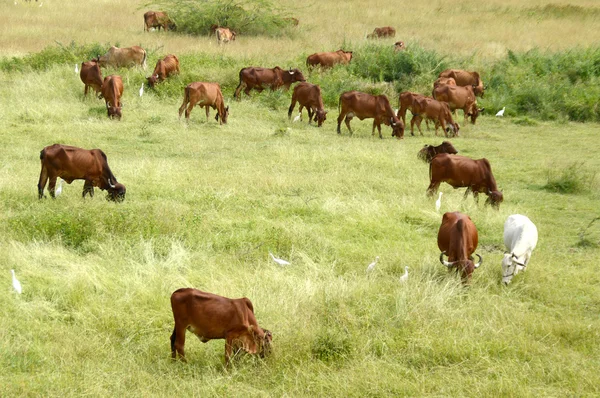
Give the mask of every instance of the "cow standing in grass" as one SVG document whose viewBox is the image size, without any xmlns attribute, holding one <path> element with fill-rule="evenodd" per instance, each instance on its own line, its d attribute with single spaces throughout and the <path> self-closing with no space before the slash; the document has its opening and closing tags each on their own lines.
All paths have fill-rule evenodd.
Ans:
<svg viewBox="0 0 600 398">
<path fill-rule="evenodd" d="M 152 74 L 150 77 L 147 77 L 147 81 L 150 87 L 154 88 L 156 84 L 165 80 L 169 76 L 176 73 L 179 74 L 180 72 L 180 64 L 178 59 L 175 55 L 171 54 L 158 61 Z"/>
<path fill-rule="evenodd" d="M 234 98 L 240 99 L 241 90 L 243 89 L 245 94 L 249 96 L 250 91 L 254 89 L 260 92 L 269 87 L 273 91 L 282 87 L 288 90 L 293 83 L 306 81 L 300 70 L 296 69 L 284 70 L 277 66 L 275 68 L 247 67 L 240 70 L 239 75 L 239 84 L 234 93 Z"/>
<path fill-rule="evenodd" d="M 536 247 L 538 239 L 538 232 L 536 226 L 528 217 L 519 214 L 509 215 L 504 225 L 504 242 L 507 250 L 502 261 L 502 282 L 507 285 L 511 282 L 512 278 L 521 271 L 525 271 L 531 257 L 532 252 Z"/>
<path fill-rule="evenodd" d="M 116 118 L 120 120 L 122 116 L 122 105 L 121 98 L 124 89 L 121 77 L 117 75 L 111 75 L 106 77 L 105 78 L 102 87 L 102 95 L 105 100 L 107 112 L 109 118 Z"/>
<path fill-rule="evenodd" d="M 362 120 L 368 118 L 374 118 L 373 122 L 372 135 L 374 136 L 376 127 L 378 129 L 379 137 L 383 138 L 381 132 L 381 123 L 392 127 L 392 135 L 400 139 L 404 137 L 404 124 L 395 114 L 390 105 L 388 98 L 384 95 L 373 95 L 356 91 L 349 91 L 341 94 L 339 101 L 338 108 L 340 111 L 337 122 L 337 133 L 341 134 L 340 126 L 343 119 L 351 135 L 353 133 L 349 123 L 355 116 Z"/>
<path fill-rule="evenodd" d="M 292 100 L 288 112 L 288 117 L 290 119 L 297 101 L 299 104 L 299 112 L 301 117 L 303 108 L 304 106 L 307 110 L 310 124 L 313 119 L 318 123 L 318 127 L 321 127 L 326 118 L 326 110 L 325 112 L 321 94 L 321 90 L 319 86 L 306 82 L 302 82 L 295 86 L 292 96 Z"/>
<path fill-rule="evenodd" d="M 96 58 L 81 64 L 80 74 L 80 78 L 84 84 L 84 99 L 87 95 L 89 87 L 91 88 L 97 93 L 101 93 L 102 89 L 103 81 L 102 74 Z"/>
<path fill-rule="evenodd" d="M 217 114 L 215 118 L 221 124 L 226 124 L 227 122 L 229 111 L 229 106 L 225 107 L 224 101 L 220 86 L 218 83 L 214 83 L 194 82 L 185 87 L 184 94 L 184 99 L 179 111 L 179 116 L 180 118 L 185 109 L 185 116 L 186 120 L 189 120 L 190 114 L 194 106 L 197 105 L 201 107 L 205 107 L 206 112 L 207 122 L 209 117 L 209 108 L 217 109 Z"/>
</svg>

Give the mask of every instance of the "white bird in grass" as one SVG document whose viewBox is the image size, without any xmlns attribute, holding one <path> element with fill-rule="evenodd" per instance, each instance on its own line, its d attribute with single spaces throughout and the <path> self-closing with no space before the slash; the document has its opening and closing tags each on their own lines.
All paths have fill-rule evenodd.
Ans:
<svg viewBox="0 0 600 398">
<path fill-rule="evenodd" d="M 12 279 L 12 283 L 14 288 L 17 293 L 21 294 L 22 292 L 22 288 L 20 283 L 16 278 L 14 270 L 11 269 Z"/>
<path fill-rule="evenodd" d="M 408 280 L 408 266 L 405 266 L 405 272 L 400 278 L 400 282 L 404 283 L 405 282 Z"/>
<path fill-rule="evenodd" d="M 293 120 L 293 122 L 296 122 L 300 120 L 301 118 L 301 113 L 299 113 Z"/>
<path fill-rule="evenodd" d="M 496 117 L 503 117 L 505 111 L 505 107 L 504 107 L 499 111 L 497 112 Z"/>
<path fill-rule="evenodd" d="M 55 192 L 55 196 L 59 196 L 62 192 L 62 179 L 59 178 L 58 181 L 58 187 L 56 187 Z"/>
<path fill-rule="evenodd" d="M 278 264 L 283 266 L 286 265 L 290 265 L 290 262 L 287 261 L 282 259 L 276 258 L 270 251 L 269 254 L 273 260 L 274 261 Z"/>
<path fill-rule="evenodd" d="M 442 192 L 439 192 L 439 196 L 437 200 L 436 201 L 435 205 L 436 207 L 436 211 L 439 212 L 441 207 L 441 204 Z"/>
<path fill-rule="evenodd" d="M 375 261 L 368 265 L 367 270 L 366 268 L 367 273 L 368 273 L 372 272 L 375 268 L 378 262 L 379 258 L 379 256 L 376 256 Z"/>
<path fill-rule="evenodd" d="M 143 82 L 139 91 L 139 96 L 142 97 L 144 92 L 144 84 Z"/>
<path fill-rule="evenodd" d="M 78 64 L 75 64 L 75 73 L 78 74 L 79 73 Z"/>
</svg>

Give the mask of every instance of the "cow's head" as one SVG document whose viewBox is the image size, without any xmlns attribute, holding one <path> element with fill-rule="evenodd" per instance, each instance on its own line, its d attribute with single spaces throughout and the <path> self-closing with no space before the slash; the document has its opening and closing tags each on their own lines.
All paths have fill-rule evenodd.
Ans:
<svg viewBox="0 0 600 398">
<path fill-rule="evenodd" d="M 501 191 L 493 190 L 495 191 L 488 190 L 487 195 L 488 195 L 488 199 L 486 200 L 486 204 L 490 204 L 493 208 L 499 209 L 499 205 L 503 200 L 503 194 Z"/>
<path fill-rule="evenodd" d="M 123 184 L 116 182 L 113 185 L 112 180 L 108 179 L 108 183 L 109 187 L 107 189 L 108 195 L 107 193 L 106 199 L 110 201 L 120 202 L 124 201 L 126 193 L 126 188 Z"/>
<path fill-rule="evenodd" d="M 229 113 L 229 106 L 228 106 L 226 107 L 225 107 L 222 115 L 221 118 L 222 119 L 221 124 L 226 124 L 227 122 L 228 117 Z M 219 112 L 217 112 L 217 113 L 214 120 L 219 121 Z"/>
<path fill-rule="evenodd" d="M 154 88 L 154 87 L 157 82 L 159 78 L 158 74 L 154 74 L 149 77 L 147 77 L 147 81 L 149 86 L 152 88 Z"/>
<path fill-rule="evenodd" d="M 477 104 L 475 103 L 473 103 L 468 113 L 467 112 L 467 116 L 471 118 L 471 123 L 474 124 L 475 124 L 476 120 L 479 115 L 479 113 L 483 113 L 485 110 L 485 108 L 477 108 Z"/>
<path fill-rule="evenodd" d="M 314 117 L 314 121 L 316 121 L 319 128 L 320 127 L 321 127 L 324 121 L 326 121 L 326 116 L 327 112 L 322 109 L 319 109 L 315 111 Z"/>
<path fill-rule="evenodd" d="M 404 135 L 404 128 L 405 128 L 404 124 L 401 120 L 394 116 L 394 117 L 390 118 L 390 119 L 389 123 L 392 128 L 392 137 L 395 137 L 394 136 L 398 139 L 403 139 Z"/>
<path fill-rule="evenodd" d="M 264 334 L 262 338 L 259 342 L 259 354 L 261 358 L 263 358 L 271 354 L 272 348 L 272 334 L 269 330 L 265 329 L 263 329 Z"/>
<path fill-rule="evenodd" d="M 112 106 L 107 103 L 106 105 L 107 109 L 108 117 L 112 119 L 116 118 L 116 119 L 120 120 L 122 116 L 121 107 L 118 107 Z"/>
<path fill-rule="evenodd" d="M 290 69 L 284 73 L 284 76 L 287 76 L 288 79 L 284 79 L 284 80 L 288 80 L 291 82 L 304 82 L 306 81 L 302 73 L 299 69 L 295 68 L 294 69 Z"/>
<path fill-rule="evenodd" d="M 458 123 L 453 121 L 449 123 L 446 129 L 446 133 L 450 133 L 454 136 L 458 136 L 460 127 Z"/>
<path fill-rule="evenodd" d="M 441 252 L 440 257 L 440 262 L 448 268 L 454 268 L 458 271 L 460 271 L 463 282 L 468 282 L 474 270 L 478 268 L 482 263 L 482 258 L 479 254 L 475 253 L 475 254 L 479 259 L 478 263 L 474 263 L 472 257 L 467 259 L 450 261 L 445 261 L 443 257 L 446 255 L 446 252 Z"/>
<path fill-rule="evenodd" d="M 502 261 L 502 281 L 506 286 L 510 283 L 514 275 L 518 274 L 518 272 L 525 269 L 526 265 L 522 259 L 521 259 L 513 253 L 505 252 L 504 257 Z"/>
<path fill-rule="evenodd" d="M 168 25 L 169 30 L 174 31 L 178 30 L 177 29 L 177 25 L 172 21 L 170 21 L 169 20 Z"/>
<path fill-rule="evenodd" d="M 399 41 L 394 44 L 394 50 L 396 51 L 400 51 L 405 50 L 405 45 L 403 41 Z"/>
</svg>

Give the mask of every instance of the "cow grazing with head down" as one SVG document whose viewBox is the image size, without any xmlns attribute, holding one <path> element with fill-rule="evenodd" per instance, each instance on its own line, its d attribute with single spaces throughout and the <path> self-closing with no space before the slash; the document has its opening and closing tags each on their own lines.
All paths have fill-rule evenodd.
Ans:
<svg viewBox="0 0 600 398">
<path fill-rule="evenodd" d="M 473 89 L 471 86 L 467 86 L 463 87 L 459 86 L 443 85 L 434 88 L 432 95 L 434 99 L 448 103 L 448 105 L 453 112 L 457 109 L 463 109 L 465 122 L 471 117 L 471 123 L 475 124 L 477 118 L 486 108 L 478 108 L 477 103 Z"/>
<path fill-rule="evenodd" d="M 186 330 L 192 332 L 204 343 L 216 339 L 225 339 L 225 365 L 229 365 L 231 357 L 241 350 L 251 354 L 259 354 L 261 358 L 269 354 L 271 350 L 272 336 L 271 331 L 261 328 L 257 323 L 251 301 L 246 298 L 232 299 L 190 288 L 183 288 L 175 291 L 171 296 L 171 304 L 175 324 L 171 338 L 172 358 L 176 358 L 178 353 L 182 360 L 186 361 L 184 351 Z"/>
<path fill-rule="evenodd" d="M 156 11 L 149 11 L 144 14 L 144 31 L 150 31 L 151 28 L 156 28 L 160 31 L 161 26 L 165 31 L 171 30 L 175 30 L 176 26 L 171 20 L 166 12 Z"/>
<path fill-rule="evenodd" d="M 178 58 L 175 55 L 171 54 L 158 61 L 152 74 L 150 77 L 147 77 L 147 81 L 150 87 L 154 88 L 156 84 L 165 80 L 169 76 L 176 73 L 180 73 L 180 66 Z"/>
<path fill-rule="evenodd" d="M 116 118 L 120 121 L 122 114 L 121 110 L 122 106 L 121 97 L 123 93 L 123 83 L 121 77 L 117 75 L 110 75 L 105 78 L 102 87 L 102 95 L 105 100 L 108 116 L 110 118 Z"/>
<path fill-rule="evenodd" d="M 449 69 L 440 73 L 439 76 L 441 78 L 453 78 L 458 86 L 471 86 L 476 96 L 483 98 L 485 88 L 478 72 L 473 72 L 457 69 Z"/>
<path fill-rule="evenodd" d="M 441 126 L 447 138 L 449 130 L 456 136 L 458 136 L 459 130 L 459 125 L 453 119 L 449 108 L 447 104 L 427 97 L 415 97 L 412 104 L 411 111 L 413 114 L 411 121 L 411 135 L 413 135 L 414 125 L 416 123 L 420 133 L 423 135 L 420 125 L 423 118 L 434 121 L 435 125 L 435 135 L 437 136 L 438 127 Z"/>
<path fill-rule="evenodd" d="M 296 69 L 284 70 L 277 66 L 275 68 L 247 67 L 240 70 L 239 75 L 239 84 L 234 93 L 234 98 L 239 99 L 242 88 L 245 94 L 249 96 L 250 91 L 254 89 L 261 92 L 267 87 L 274 91 L 282 87 L 288 90 L 291 85 L 296 82 L 303 82 L 306 80 L 300 70 Z"/>
<path fill-rule="evenodd" d="M 112 46 L 105 55 L 98 57 L 98 62 L 100 67 L 106 67 L 108 66 L 116 68 L 123 67 L 129 67 L 139 65 L 145 70 L 147 66 L 146 61 L 147 55 L 145 50 L 138 46 L 134 46 L 127 48 L 120 48 Z"/>
<path fill-rule="evenodd" d="M 350 124 L 351 119 L 356 116 L 361 120 L 368 118 L 374 118 L 373 124 L 372 135 L 375 135 L 375 128 L 377 127 L 379 133 L 379 137 L 383 138 L 381 132 L 381 123 L 392 127 L 392 135 L 401 140 L 404 135 L 404 123 L 395 115 L 393 110 L 390 105 L 388 98 L 384 95 L 373 95 L 356 91 L 349 91 L 341 94 L 339 101 L 338 108 L 340 111 L 337 122 L 337 133 L 341 134 L 340 126 L 345 117 L 345 123 L 352 136 Z"/>
<path fill-rule="evenodd" d="M 394 44 L 394 51 L 396 52 L 400 51 L 404 51 L 406 49 L 405 44 L 403 41 L 399 41 Z"/>
<path fill-rule="evenodd" d="M 350 63 L 353 55 L 353 51 L 345 51 L 341 49 L 334 52 L 330 52 L 316 53 L 308 56 L 306 61 L 307 67 L 312 67 L 331 68 L 337 64 L 346 64 Z"/>
<path fill-rule="evenodd" d="M 56 181 L 59 177 L 70 184 L 74 180 L 81 179 L 85 180 L 82 197 L 88 194 L 93 197 L 95 187 L 108 191 L 107 200 L 118 201 L 125 200 L 126 189 L 124 185 L 119 183 L 108 166 L 107 158 L 103 151 L 99 149 L 88 150 L 66 145 L 55 144 L 46 147 L 40 152 L 41 170 L 38 185 L 38 192 L 40 200 L 44 197 L 43 192 L 47 182 L 49 181 L 49 192 L 52 198 L 55 198 L 55 189 Z"/>
<path fill-rule="evenodd" d="M 219 44 L 226 43 L 237 40 L 236 39 L 236 32 L 228 28 L 222 27 L 220 27 L 215 30 L 215 35 Z"/>
<path fill-rule="evenodd" d="M 504 225 L 504 242 L 507 250 L 502 261 L 502 282 L 507 285 L 511 282 L 512 278 L 521 271 L 525 271 L 533 250 L 535 249 L 538 239 L 538 232 L 536 226 L 528 217 L 519 214 L 509 215 Z"/>
<path fill-rule="evenodd" d="M 458 152 L 454 147 L 449 141 L 443 141 L 440 145 L 436 146 L 430 145 L 425 145 L 418 153 L 417 157 L 425 162 L 430 163 L 435 156 L 441 153 L 453 154 L 457 154 Z"/>
<path fill-rule="evenodd" d="M 480 260 L 476 263 L 473 262 L 473 255 L 478 245 L 478 233 L 476 228 L 469 216 L 458 212 L 448 212 L 443 215 L 442 222 L 438 234 L 438 247 L 441 252 L 440 257 L 440 262 L 447 267 L 461 273 L 463 283 L 468 283 L 474 270 L 480 266 L 482 262 L 482 256 L 475 254 Z M 449 259 L 444 261 L 444 255 Z"/>
<path fill-rule="evenodd" d="M 375 28 L 373 32 L 367 36 L 368 39 L 372 39 L 390 37 L 395 37 L 396 33 L 396 31 L 393 27 L 387 26 L 385 27 Z"/>
<path fill-rule="evenodd" d="M 86 62 L 81 63 L 80 78 L 85 85 L 84 92 L 84 97 L 87 97 L 88 89 L 91 88 L 97 93 L 101 93 L 103 81 L 101 70 L 100 70 L 97 59 L 93 59 Z"/>
<path fill-rule="evenodd" d="M 324 109 L 323 102 L 321 94 L 321 90 L 319 86 L 306 82 L 302 82 L 294 87 L 291 104 L 288 111 L 288 117 L 290 119 L 297 101 L 299 104 L 299 112 L 301 117 L 303 107 L 306 107 L 309 118 L 309 125 L 313 119 L 318 123 L 318 127 L 321 127 L 323 122 L 326 120 L 326 112 Z"/>
<path fill-rule="evenodd" d="M 205 108 L 206 112 L 207 122 L 209 117 L 209 109 L 212 108 L 218 110 L 215 119 L 221 124 L 226 124 L 229 113 L 229 106 L 225 107 L 224 100 L 219 83 L 214 83 L 194 82 L 185 87 L 184 94 L 184 99 L 179 111 L 179 116 L 180 118 L 185 108 L 185 117 L 188 121 L 189 119 L 191 111 L 195 105 Z"/>
<path fill-rule="evenodd" d="M 465 194 L 465 198 L 471 190 L 475 199 L 478 200 L 478 193 L 485 193 L 488 197 L 486 204 L 490 204 L 497 209 L 503 200 L 503 193 L 499 191 L 488 160 L 484 158 L 476 160 L 462 156 L 443 153 L 435 156 L 430 163 L 430 184 L 427 190 L 428 195 L 431 196 L 436 193 L 441 182 L 446 182 L 454 188 L 467 187 Z"/>
</svg>

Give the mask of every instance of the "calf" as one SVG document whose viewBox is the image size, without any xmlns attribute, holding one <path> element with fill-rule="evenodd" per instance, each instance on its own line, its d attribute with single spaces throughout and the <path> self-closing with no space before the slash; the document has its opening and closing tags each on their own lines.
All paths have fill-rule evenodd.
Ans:
<svg viewBox="0 0 600 398">
<path fill-rule="evenodd" d="M 340 111 L 337 122 L 337 133 L 341 134 L 340 126 L 345 117 L 345 123 L 352 136 L 352 132 L 350 122 L 355 116 L 362 120 L 366 118 L 374 118 L 373 122 L 372 135 L 374 136 L 376 126 L 379 133 L 379 137 L 383 138 L 381 132 L 381 123 L 392 127 L 392 135 L 401 140 L 404 135 L 404 125 L 400 119 L 395 115 L 389 103 L 388 98 L 384 95 L 380 95 L 376 96 L 369 94 L 356 91 L 349 91 L 341 94 L 339 101 L 338 108 Z"/>
<path fill-rule="evenodd" d="M 97 59 L 93 59 L 86 62 L 81 63 L 80 78 L 84 84 L 84 98 L 87 96 L 88 90 L 90 87 L 97 93 L 101 93 L 102 87 L 103 82 L 102 75 Z"/>
<path fill-rule="evenodd" d="M 437 154 L 444 153 L 453 154 L 457 154 L 458 152 L 449 141 L 443 141 L 441 145 L 436 146 L 430 145 L 425 145 L 419 152 L 417 156 L 422 160 L 430 164 L 432 160 Z"/>
<path fill-rule="evenodd" d="M 122 106 L 121 97 L 123 93 L 123 83 L 121 77 L 117 75 L 110 75 L 105 78 L 102 87 L 102 95 L 105 99 L 108 116 L 110 118 L 116 118 L 120 121 L 122 114 L 121 110 Z"/>
<path fill-rule="evenodd" d="M 420 98 L 413 98 L 412 112 L 413 116 L 411 120 L 411 135 L 415 136 L 413 132 L 415 121 L 422 136 L 423 134 L 420 125 L 423 118 L 424 117 L 435 122 L 435 135 L 437 136 L 438 127 L 441 126 L 447 138 L 449 130 L 452 130 L 454 135 L 458 137 L 459 125 L 453 121 L 450 110 L 447 104 L 430 98 L 422 97 Z"/>
<path fill-rule="evenodd" d="M 153 72 L 151 76 L 146 78 L 150 87 L 154 88 L 155 84 L 163 81 L 169 76 L 176 73 L 180 73 L 180 66 L 178 58 L 175 55 L 171 54 L 158 61 Z"/>
<path fill-rule="evenodd" d="M 533 250 L 535 249 L 538 239 L 538 232 L 536 226 L 528 217 L 519 214 L 509 215 L 504 225 L 504 242 L 507 250 L 502 261 L 502 282 L 507 285 L 511 282 L 512 278 L 521 271 L 525 271 Z"/>
<path fill-rule="evenodd" d="M 306 61 L 307 67 L 314 67 L 318 66 L 324 69 L 327 68 L 331 68 L 337 64 L 348 64 L 352 60 L 353 52 L 340 49 L 334 52 L 330 52 L 316 53 L 308 56 Z"/>
<path fill-rule="evenodd" d="M 394 50 L 395 52 L 404 51 L 406 49 L 405 45 L 403 41 L 399 41 L 394 44 Z"/>
<path fill-rule="evenodd" d="M 458 274 L 460 271 L 463 283 L 468 283 L 474 270 L 480 266 L 482 262 L 482 256 L 475 254 L 480 260 L 476 263 L 473 262 L 473 255 L 478 245 L 478 233 L 476 228 L 470 217 L 459 212 L 446 212 L 443 217 L 438 234 L 438 247 L 440 251 L 440 262 L 450 269 L 454 268 Z M 448 262 L 443 259 L 444 255 L 448 256 Z"/>
<path fill-rule="evenodd" d="M 288 111 L 288 117 L 290 119 L 297 101 L 300 104 L 299 111 L 301 117 L 303 107 L 306 107 L 309 118 L 309 125 L 314 117 L 315 121 L 318 123 L 318 127 L 321 127 L 326 118 L 326 112 L 324 109 L 320 86 L 306 82 L 303 82 L 294 87 L 291 104 Z"/>
<path fill-rule="evenodd" d="M 217 114 L 214 118 L 221 124 L 226 124 L 229 112 L 229 106 L 225 107 L 223 97 L 219 83 L 212 83 L 196 82 L 188 85 L 184 91 L 184 99 L 179 111 L 179 116 L 180 118 L 185 108 L 185 117 L 187 121 L 189 119 L 191 111 L 196 104 L 201 107 L 205 107 L 206 112 L 207 122 L 209 117 L 209 108 L 217 109 Z"/>
<path fill-rule="evenodd" d="M 375 28 L 373 32 L 366 37 L 369 39 L 381 38 L 390 37 L 394 37 L 396 33 L 396 31 L 393 27 L 387 26 L 385 27 Z"/>
<path fill-rule="evenodd" d="M 183 288 L 175 291 L 171 296 L 171 305 L 175 324 L 171 338 L 171 344 L 172 358 L 176 358 L 178 353 L 183 362 L 185 359 L 184 349 L 186 329 L 195 334 L 204 343 L 214 339 L 225 339 L 225 364 L 229 366 L 231 355 L 241 350 L 254 354 L 258 353 L 261 358 L 269 354 L 271 350 L 272 335 L 270 331 L 261 328 L 256 321 L 251 301 L 246 298 L 232 299 L 190 288 Z"/>
<path fill-rule="evenodd" d="M 215 34 L 216 36 L 218 44 L 227 43 L 231 41 L 235 41 L 236 37 L 236 32 L 228 28 L 221 28 L 223 27 L 215 29 Z"/>
</svg>

